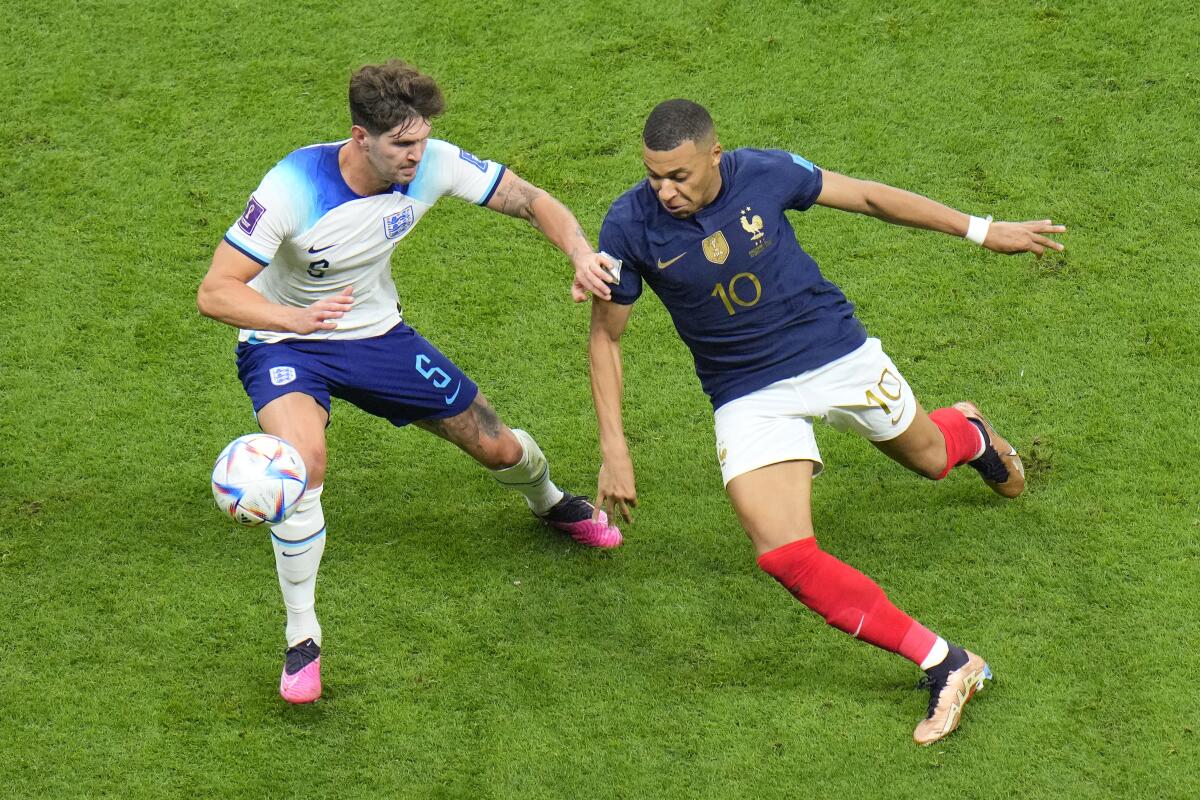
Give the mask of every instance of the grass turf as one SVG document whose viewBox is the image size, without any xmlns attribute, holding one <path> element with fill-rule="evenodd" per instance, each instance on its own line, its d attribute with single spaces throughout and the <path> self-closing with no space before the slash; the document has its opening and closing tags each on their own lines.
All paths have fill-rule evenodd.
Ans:
<svg viewBox="0 0 1200 800">
<path fill-rule="evenodd" d="M 1195 197 L 1198 187 L 1196 21 L 1187 4 L 992 2 L 966 12 L 935 3 L 663 3 L 653 14 L 624 3 L 446 3 L 399 9 L 366 3 L 15 3 L 1 25 L 9 45 L 0 56 L 0 236 L 9 254 L 0 356 L 0 781 L 10 797 L 780 797 L 790 796 L 1195 797 L 1200 528 L 1189 462 L 1199 443 L 1185 412 L 1198 384 Z M 263 173 L 290 148 L 346 135 L 345 80 L 355 66 L 399 54 L 439 78 L 450 102 L 436 132 L 555 192 L 594 235 L 610 199 L 640 178 L 639 125 L 655 101 L 687 95 L 711 107 L 725 145 L 791 148 L 829 169 L 901 185 L 973 212 L 1067 222 L 1066 255 L 1007 260 L 957 241 L 820 209 L 794 218 L 802 243 L 855 303 L 929 408 L 970 396 L 1027 455 L 1032 487 L 1016 504 L 995 499 L 968 473 L 931 486 L 888 463 L 859 439 L 821 433 L 828 471 L 816 484 L 814 518 L 823 546 L 880 580 L 896 602 L 935 629 L 984 653 L 999 675 L 950 741 L 922 751 L 907 739 L 925 704 L 912 666 L 829 631 L 758 571 L 720 488 L 707 406 L 663 309 L 649 296 L 637 306 L 626 342 L 626 416 L 643 505 L 619 553 L 585 553 L 545 531 L 461 454 L 433 438 L 335 406 L 326 508 L 331 534 L 318 593 L 326 635 L 326 698 L 311 708 L 286 708 L 275 694 L 283 616 L 266 536 L 230 527 L 213 512 L 206 475 L 221 446 L 255 426 L 232 366 L 233 332 L 197 316 L 192 299 L 213 247 Z M 447 200 L 401 246 L 395 269 L 409 320 L 475 377 L 507 421 L 534 431 L 564 487 L 590 492 L 597 460 L 584 351 L 587 311 L 566 301 L 567 263 L 519 223 Z"/>
</svg>

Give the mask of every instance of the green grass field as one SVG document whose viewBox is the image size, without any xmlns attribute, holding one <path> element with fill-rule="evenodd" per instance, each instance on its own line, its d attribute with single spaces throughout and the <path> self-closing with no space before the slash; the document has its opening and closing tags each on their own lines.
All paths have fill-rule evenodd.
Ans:
<svg viewBox="0 0 1200 800">
<path fill-rule="evenodd" d="M 0 20 L 0 237 L 6 255 L 0 345 L 0 796 L 18 798 L 334 797 L 471 798 L 1190 798 L 1200 795 L 1198 426 L 1188 413 L 1200 387 L 1197 195 L 1200 190 L 1200 23 L 1190 2 L 829 3 L 581 3 L 157 3 L 14 0 Z M 625 335 L 626 415 L 642 504 L 621 551 L 588 553 L 547 531 L 460 452 L 434 438 L 335 404 L 325 505 L 330 533 L 317 596 L 325 630 L 325 697 L 312 707 L 287 707 L 276 695 L 284 618 L 267 534 L 233 526 L 214 511 L 207 476 L 218 451 L 255 424 L 233 366 L 234 331 L 198 316 L 193 296 L 214 247 L 266 170 L 294 147 L 346 136 L 345 83 L 353 68 L 397 55 L 438 77 L 449 104 L 434 133 L 504 164 L 565 200 L 593 237 L 610 200 L 641 177 L 639 133 L 647 110 L 665 97 L 690 96 L 712 109 L 725 146 L 787 147 L 832 170 L 900 185 L 969 211 L 1013 220 L 1052 216 L 1070 226 L 1063 256 L 1005 259 L 964 242 L 819 208 L 794 219 L 801 242 L 855 303 L 929 408 L 971 397 L 1027 455 L 1029 493 L 1005 503 L 965 470 L 935 485 L 902 471 L 858 438 L 820 431 L 827 469 L 816 485 L 814 519 L 822 546 L 876 578 L 903 609 L 989 659 L 999 679 L 971 705 L 961 730 L 936 748 L 917 749 L 908 738 L 927 701 L 911 665 L 832 631 L 761 573 L 720 487 L 708 405 L 663 308 L 648 294 Z M 592 493 L 599 459 L 586 370 L 587 308 L 568 302 L 569 264 L 524 224 L 446 199 L 398 249 L 394 268 L 409 320 L 477 380 L 506 421 L 536 434 L 562 486 Z"/>
</svg>

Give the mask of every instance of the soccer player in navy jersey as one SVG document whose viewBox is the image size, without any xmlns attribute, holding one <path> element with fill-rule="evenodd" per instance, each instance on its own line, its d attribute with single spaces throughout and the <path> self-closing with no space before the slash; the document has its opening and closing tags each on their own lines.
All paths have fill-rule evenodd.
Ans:
<svg viewBox="0 0 1200 800">
<path fill-rule="evenodd" d="M 308 486 L 291 518 L 271 529 L 277 570 L 287 612 L 285 661 L 279 692 L 290 703 L 310 702 L 319 697 L 321 628 L 315 613 L 315 585 L 327 535 L 320 498 L 326 473 L 326 426 L 330 419 L 330 396 L 339 397 L 398 426 L 414 424 L 454 443 L 490 471 L 499 483 L 521 493 L 535 516 L 587 546 L 610 548 L 620 545 L 621 533 L 583 497 L 564 492 L 550 480 L 547 460 L 529 432 L 506 427 L 470 378 L 403 320 L 390 268 L 391 252 L 441 196 L 449 195 L 528 221 L 572 260 L 575 284 L 606 297 L 605 262 L 595 253 L 571 212 L 557 200 L 500 165 L 430 136 L 432 121 L 445 107 L 437 82 L 398 59 L 364 67 L 350 77 L 349 98 L 352 125 L 349 139 L 301 148 L 286 156 L 266 175 L 215 252 L 196 299 L 202 313 L 240 329 L 236 363 L 262 430 L 287 440 L 299 450 L 307 466 Z"/>
<path fill-rule="evenodd" d="M 709 112 L 691 101 L 676 99 L 659 104 L 644 123 L 643 154 L 647 178 L 614 201 L 600 231 L 600 249 L 611 258 L 611 297 L 593 296 L 589 353 L 602 456 L 595 506 L 630 520 L 629 506 L 636 506 L 635 480 L 621 416 L 622 373 L 620 341 L 634 303 L 647 283 L 661 299 L 694 357 L 697 375 L 714 408 L 717 455 L 728 495 L 757 552 L 759 566 L 835 628 L 913 661 L 927 673 L 931 691 L 927 715 L 914 730 L 914 741 L 928 745 L 956 729 L 963 706 L 992 674 L 981 657 L 947 642 L 893 605 L 875 581 L 822 550 L 814 539 L 810 505 L 812 480 L 823 466 L 813 434 L 813 419 L 822 418 L 837 429 L 857 433 L 906 468 L 936 481 L 961 464 L 972 465 L 995 492 L 1012 499 L 1024 491 L 1024 474 L 1019 455 L 970 401 L 925 414 L 899 370 L 854 316 L 854 307 L 797 242 L 785 210 L 803 211 L 816 204 L 967 238 L 999 253 L 1042 252 L 1063 247 L 1044 235 L 1066 230 L 1048 220 L 1016 223 L 972 217 L 924 197 L 892 187 L 821 170 L 799 155 L 777 150 L 721 150 Z M 576 283 L 574 299 L 583 300 L 586 288 Z"/>
</svg>

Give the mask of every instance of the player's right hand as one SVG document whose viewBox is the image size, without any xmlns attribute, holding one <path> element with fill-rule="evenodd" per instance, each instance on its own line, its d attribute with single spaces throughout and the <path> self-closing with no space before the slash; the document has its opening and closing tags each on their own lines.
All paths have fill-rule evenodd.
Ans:
<svg viewBox="0 0 1200 800">
<path fill-rule="evenodd" d="M 1066 231 L 1065 225 L 1055 224 L 1051 219 L 1017 222 L 994 221 L 989 228 L 983 246 L 995 252 L 1006 254 L 1016 254 L 1029 252 L 1040 258 L 1047 249 L 1058 251 L 1064 250 L 1063 244 L 1044 235 L 1062 233 Z"/>
<path fill-rule="evenodd" d="M 634 522 L 629 508 L 638 506 L 632 461 L 627 453 L 622 456 L 607 459 L 602 463 L 599 473 L 594 518 L 598 520 L 600 511 L 605 511 L 611 522 L 618 512 L 627 523 Z"/>
<path fill-rule="evenodd" d="M 604 300 L 611 300 L 611 291 L 608 284 L 620 283 L 613 268 L 614 264 L 619 264 L 611 257 L 604 253 L 589 252 L 577 258 L 572 258 L 575 270 L 571 291 L 574 302 L 579 303 L 587 299 L 589 293 Z"/>
<path fill-rule="evenodd" d="M 337 328 L 337 320 L 350 311 L 353 305 L 353 287 L 348 287 L 336 295 L 322 299 L 302 309 L 297 309 L 291 331 L 302 335 L 321 330 L 331 330 Z"/>
</svg>

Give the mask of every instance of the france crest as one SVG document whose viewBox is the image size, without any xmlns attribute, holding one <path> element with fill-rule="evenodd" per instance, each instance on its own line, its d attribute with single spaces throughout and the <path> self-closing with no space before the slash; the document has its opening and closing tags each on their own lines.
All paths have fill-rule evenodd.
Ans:
<svg viewBox="0 0 1200 800">
<path fill-rule="evenodd" d="M 399 237 L 405 233 L 415 222 L 413 208 L 411 205 L 406 207 L 401 211 L 385 217 L 383 221 L 385 230 L 385 236 L 389 239 L 394 239 Z"/>
</svg>

